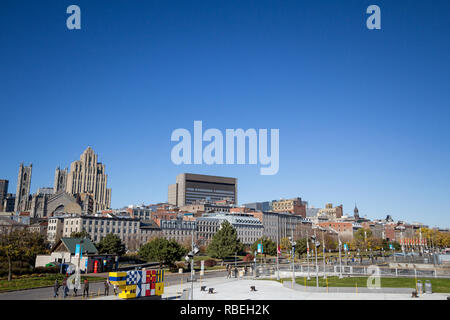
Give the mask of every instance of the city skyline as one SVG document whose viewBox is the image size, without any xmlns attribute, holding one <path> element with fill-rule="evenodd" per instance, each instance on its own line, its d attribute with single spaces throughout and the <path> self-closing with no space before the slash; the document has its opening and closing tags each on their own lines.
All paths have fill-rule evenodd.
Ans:
<svg viewBox="0 0 450 320">
<path fill-rule="evenodd" d="M 68 1 L 26 2 L 6 0 L 0 3 L 0 71 L 0 101 L 3 138 L 0 161 L 0 178 L 9 180 L 9 193 L 15 193 L 19 163 L 33 164 L 32 190 L 52 185 L 55 167 L 68 167 L 89 144 L 95 150 L 108 173 L 108 187 L 112 189 L 112 208 L 147 202 L 167 201 L 167 187 L 179 173 L 187 172 L 239 178 L 238 203 L 300 197 L 316 207 L 324 207 L 327 202 L 344 206 L 344 213 L 351 214 L 356 201 L 361 214 L 373 218 L 382 218 L 389 214 L 398 219 L 448 227 L 450 223 L 450 128 L 447 123 L 450 116 L 450 69 L 448 31 L 450 27 L 449 2 L 376 1 L 381 10 L 382 30 L 368 30 L 366 25 L 368 1 L 273 2 L 269 1 L 141 1 L 136 5 L 107 1 L 76 1 L 81 10 L 81 30 L 68 30 L 66 25 Z M 250 165 L 175 165 L 171 160 L 171 133 L 178 128 L 191 128 L 195 120 L 201 120 L 205 129 L 216 128 L 223 132 L 228 128 L 279 128 L 279 172 L 272 176 L 261 176 L 257 167 Z"/>
<path fill-rule="evenodd" d="M 385 214 L 372 216 L 364 213 L 364 208 L 355 201 L 355 206 L 347 206 L 342 203 L 326 201 L 318 205 L 310 203 L 306 197 L 302 199 L 308 203 L 308 207 L 319 208 L 325 208 L 327 203 L 332 203 L 334 206 L 343 205 L 344 209 L 343 214 L 347 216 L 353 216 L 353 209 L 358 205 L 359 211 L 362 207 L 363 209 L 361 217 L 366 217 L 372 220 L 377 219 L 383 219 L 388 215 L 392 216 L 395 220 L 408 222 L 409 223 L 422 223 L 431 227 L 448 228 L 448 225 L 444 225 L 441 223 L 431 224 L 424 220 L 412 220 L 407 217 L 400 217 L 393 213 L 387 213 Z M 129 203 L 116 206 L 111 205 L 111 209 L 117 209 L 124 208 L 130 205 L 147 205 L 161 203 L 167 203 L 167 192 L 166 195 L 166 199 L 162 199 L 161 201 L 149 199 L 141 202 Z M 261 200 L 250 200 L 237 203 L 240 206 L 246 203 L 272 201 L 293 198 L 299 196 L 304 197 L 300 194 L 295 194 L 295 193 L 290 196 L 286 196 L 278 198 L 273 198 Z M 33 177 L 31 180 L 30 195 L 36 193 L 41 188 L 48 188 L 52 189 L 55 187 L 51 184 L 47 185 L 39 185 L 33 182 Z M 1 178 L 9 181 L 8 193 L 13 193 L 10 188 L 15 188 L 16 184 L 14 179 L 9 179 Z M 82 156 L 87 152 L 97 152 L 89 146 L 83 151 Z M 197 174 L 199 173 L 187 172 L 179 173 L 182 174 Z M 104 171 L 109 175 L 108 168 Z M 103 164 L 103 166 L 107 168 L 107 164 Z M 237 179 L 239 182 L 239 177 L 232 177 Z M 237 188 L 238 194 L 239 196 L 239 188 Z M 103 163 L 99 161 L 99 165 Z M 53 183 L 56 182 L 52 178 Z M 61 166 L 57 166 L 58 169 Z"/>
</svg>

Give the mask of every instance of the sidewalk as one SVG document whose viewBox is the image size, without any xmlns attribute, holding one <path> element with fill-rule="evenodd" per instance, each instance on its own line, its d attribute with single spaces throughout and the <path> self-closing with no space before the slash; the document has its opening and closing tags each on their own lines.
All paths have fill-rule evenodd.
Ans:
<svg viewBox="0 0 450 320">
<path fill-rule="evenodd" d="M 349 300 L 446 300 L 449 294 L 442 294 L 436 293 L 427 295 L 425 293 L 418 298 L 411 298 L 411 293 L 401 293 L 397 294 L 391 293 L 339 293 L 307 292 L 298 291 L 285 287 L 280 283 L 271 280 L 237 279 L 214 278 L 212 279 L 206 279 L 201 283 L 194 283 L 194 300 L 245 300 L 249 299 L 254 300 Z M 182 285 L 176 285 L 166 288 L 162 299 L 179 297 L 183 289 L 191 289 L 191 283 L 185 283 Z M 216 293 L 212 294 L 207 293 L 209 288 L 213 288 Z M 207 286 L 206 291 L 200 291 L 200 286 Z M 257 291 L 250 291 L 250 286 L 255 286 Z"/>
</svg>

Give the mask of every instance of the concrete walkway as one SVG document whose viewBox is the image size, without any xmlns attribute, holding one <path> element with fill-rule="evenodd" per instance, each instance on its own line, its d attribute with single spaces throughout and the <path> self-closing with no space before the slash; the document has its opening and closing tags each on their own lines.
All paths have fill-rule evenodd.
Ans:
<svg viewBox="0 0 450 320">
<path fill-rule="evenodd" d="M 389 293 L 341 293 L 303 292 L 284 287 L 281 283 L 269 280 L 237 279 L 214 278 L 212 279 L 206 279 L 201 283 L 194 283 L 194 300 L 245 300 L 249 299 L 254 300 L 352 300 L 446 300 L 450 294 L 443 294 L 439 293 L 429 294 L 424 294 L 417 298 L 411 298 L 411 293 L 403 293 L 399 294 Z M 163 298 L 172 298 L 180 295 L 183 289 L 191 289 L 190 283 L 186 284 L 166 287 Z M 207 288 L 214 288 L 215 294 L 211 294 L 199 290 L 201 286 L 207 286 Z M 249 291 L 251 286 L 255 286 L 257 291 L 253 292 Z"/>
</svg>

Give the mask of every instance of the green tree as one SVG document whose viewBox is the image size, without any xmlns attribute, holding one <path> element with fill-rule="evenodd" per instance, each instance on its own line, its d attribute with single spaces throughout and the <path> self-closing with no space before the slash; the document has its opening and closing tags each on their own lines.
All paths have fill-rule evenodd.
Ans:
<svg viewBox="0 0 450 320">
<path fill-rule="evenodd" d="M 295 249 L 299 256 L 300 259 L 301 257 L 301 256 L 307 252 L 307 241 L 310 241 L 305 238 L 301 238 L 296 240 L 296 249 Z M 309 244 L 310 248 L 312 247 L 311 242 Z"/>
<path fill-rule="evenodd" d="M 187 249 L 182 246 L 174 240 L 168 240 L 164 238 L 156 238 L 141 246 L 138 253 L 140 258 L 146 261 L 152 261 L 159 262 L 161 268 L 163 264 L 167 265 L 172 267 L 176 261 L 178 261 L 187 253 Z"/>
<path fill-rule="evenodd" d="M 207 249 L 207 252 L 211 257 L 221 259 L 223 264 L 226 257 L 230 256 L 236 252 L 241 252 L 243 247 L 238 238 L 236 230 L 228 221 L 224 221 L 221 226 L 218 232 L 214 235 L 212 240 Z"/>
<path fill-rule="evenodd" d="M 120 256 L 124 254 L 126 252 L 125 247 L 121 240 L 117 235 L 110 233 L 97 244 L 97 248 L 99 252 L 99 253 L 106 254 L 115 254 Z"/>
<path fill-rule="evenodd" d="M 373 245 L 373 241 L 372 232 L 370 229 L 366 229 L 362 228 L 360 229 L 354 233 L 354 236 L 353 241 L 351 246 L 353 250 L 355 250 L 359 249 L 361 253 L 365 253 L 366 249 L 370 249 L 371 245 Z"/>
<path fill-rule="evenodd" d="M 334 251 L 338 250 L 338 243 L 337 239 L 332 236 L 328 234 L 326 234 L 324 238 L 325 240 L 325 248 L 327 251 L 330 250 Z"/>
<path fill-rule="evenodd" d="M 401 246 L 399 242 L 395 241 L 391 242 L 391 243 L 393 246 L 394 250 L 398 251 L 401 250 Z"/>
<path fill-rule="evenodd" d="M 285 237 L 280 239 L 280 249 L 283 250 L 287 251 L 291 250 L 291 243 L 288 237 Z"/>
<path fill-rule="evenodd" d="M 70 236 L 70 237 L 75 238 L 86 238 L 91 239 L 90 234 L 84 230 L 80 231 L 82 232 L 72 232 Z"/>
<path fill-rule="evenodd" d="M 268 253 L 271 256 L 275 256 L 277 251 L 276 244 L 276 243 L 269 238 L 267 237 L 262 237 L 253 243 L 250 248 L 252 253 L 256 251 L 257 251 L 258 245 L 260 243 L 262 243 L 263 247 L 263 249 L 264 259 Z"/>
<path fill-rule="evenodd" d="M 42 235 L 30 232 L 27 230 L 16 230 L 9 233 L 4 233 L 0 235 L 0 255 L 6 258 L 8 265 L 8 281 L 11 281 L 12 277 L 12 263 L 18 261 L 28 262 L 30 265 L 34 266 L 35 259 L 37 254 L 46 253 L 45 245 L 45 241 Z"/>
</svg>

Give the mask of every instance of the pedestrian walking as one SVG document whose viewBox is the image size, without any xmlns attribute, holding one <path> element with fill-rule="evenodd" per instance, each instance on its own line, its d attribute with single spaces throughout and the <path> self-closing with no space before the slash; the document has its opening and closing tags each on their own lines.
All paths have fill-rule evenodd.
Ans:
<svg viewBox="0 0 450 320">
<path fill-rule="evenodd" d="M 67 274 L 62 283 L 63 293 L 63 297 L 66 298 L 67 296 L 68 287 L 67 282 Z"/>
<path fill-rule="evenodd" d="M 86 297 L 89 297 L 89 282 L 86 278 L 84 281 L 83 295 L 83 299 L 86 295 Z"/>
<path fill-rule="evenodd" d="M 227 265 L 227 278 L 231 278 L 231 266 L 229 265 Z"/>
<path fill-rule="evenodd" d="M 54 298 L 55 298 L 60 295 L 58 293 L 60 285 L 59 284 L 57 279 L 56 278 L 54 285 Z"/>
<path fill-rule="evenodd" d="M 114 295 L 117 296 L 117 292 L 118 286 L 115 284 L 113 285 Z"/>
<path fill-rule="evenodd" d="M 110 284 L 108 278 L 106 281 L 105 279 L 104 286 L 104 295 L 107 296 L 109 295 L 109 288 Z"/>
</svg>

